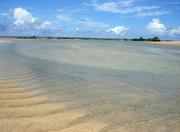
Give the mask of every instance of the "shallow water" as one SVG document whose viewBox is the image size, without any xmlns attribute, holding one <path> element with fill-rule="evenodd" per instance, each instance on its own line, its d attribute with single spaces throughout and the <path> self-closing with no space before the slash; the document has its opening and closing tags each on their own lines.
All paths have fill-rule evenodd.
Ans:
<svg viewBox="0 0 180 132">
<path fill-rule="evenodd" d="M 36 89 L 50 97 L 54 101 L 62 102 L 68 104 L 67 110 L 72 110 L 86 111 L 89 115 L 78 121 L 81 122 L 92 119 L 104 122 L 109 125 L 101 131 L 117 131 L 121 130 L 138 131 L 171 131 L 169 130 L 178 131 L 180 128 L 180 57 L 180 47 L 176 47 L 152 45 L 148 45 L 141 42 L 129 42 L 107 41 L 63 40 L 12 40 L 11 42 L 5 43 L 0 45 L 0 79 L 8 80 L 12 82 L 15 82 L 24 87 L 31 90 Z"/>
</svg>

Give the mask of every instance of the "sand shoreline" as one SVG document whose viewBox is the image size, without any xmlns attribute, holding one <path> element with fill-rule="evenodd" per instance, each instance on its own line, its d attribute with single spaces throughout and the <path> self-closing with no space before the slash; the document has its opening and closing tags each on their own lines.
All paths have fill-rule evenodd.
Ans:
<svg viewBox="0 0 180 132">
<path fill-rule="evenodd" d="M 162 45 L 169 46 L 180 46 L 180 41 L 161 41 L 159 42 L 144 42 L 147 44 Z"/>
<path fill-rule="evenodd" d="M 89 132 L 94 131 L 92 132 L 100 131 L 104 126 L 105 128 L 106 124 L 101 122 L 95 121 L 78 122 L 78 120 L 82 120 L 87 114 L 87 113 L 78 112 L 73 110 L 63 111 L 63 109 L 67 106 L 57 103 L 53 102 L 49 102 L 49 100 L 46 96 L 38 95 L 37 94 L 33 92 L 27 91 L 26 90 L 8 82 L 0 81 L 0 108 L 1 106 L 0 113 L 0 124 L 1 132 L 11 132 L 13 129 L 13 132 L 21 132 L 19 131 L 33 132 L 58 131 L 69 132 L 73 131 L 84 132 Z"/>
</svg>

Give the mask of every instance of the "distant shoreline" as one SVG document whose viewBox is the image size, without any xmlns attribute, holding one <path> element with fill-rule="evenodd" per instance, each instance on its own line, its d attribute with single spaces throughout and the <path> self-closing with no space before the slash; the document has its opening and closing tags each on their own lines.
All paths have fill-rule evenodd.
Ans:
<svg viewBox="0 0 180 132">
<path fill-rule="evenodd" d="M 70 40 L 109 40 L 124 41 L 160 41 L 160 39 L 158 37 L 148 38 L 145 39 L 141 37 L 139 38 L 101 38 L 85 37 L 61 37 L 45 36 L 36 36 L 32 35 L 34 36 L 0 36 L 0 39 L 50 39 L 61 40 L 65 39 Z"/>
<path fill-rule="evenodd" d="M 40 39 L 55 40 L 107 40 L 122 41 L 132 41 L 136 42 L 136 41 L 140 42 L 144 42 L 146 44 L 160 45 L 169 46 L 180 46 L 180 41 L 166 40 L 151 40 L 151 37 L 149 41 L 149 39 L 140 40 L 142 39 L 134 39 L 118 38 L 91 38 L 75 37 L 41 37 L 25 36 L 0 36 L 0 43 L 6 42 L 10 39 L 33 39 L 31 40 L 36 39 Z"/>
</svg>

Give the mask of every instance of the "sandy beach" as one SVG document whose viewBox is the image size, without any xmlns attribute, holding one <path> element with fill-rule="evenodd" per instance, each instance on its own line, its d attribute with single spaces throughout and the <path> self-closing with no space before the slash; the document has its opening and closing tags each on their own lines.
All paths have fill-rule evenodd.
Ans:
<svg viewBox="0 0 180 132">
<path fill-rule="evenodd" d="M 50 102 L 48 98 L 41 95 L 37 95 L 37 93 L 35 92 L 26 91 L 25 89 L 21 88 L 18 86 L 9 82 L 0 81 L 0 108 L 1 106 L 0 113 L 0 124 L 1 132 L 36 132 L 57 131 L 68 132 L 76 131 L 81 132 L 81 131 L 86 132 L 92 132 L 100 131 L 104 126 L 105 128 L 105 123 L 103 123 L 95 121 L 91 121 L 79 123 L 77 122 L 87 115 L 86 113 L 78 112 L 71 110 L 73 111 L 66 111 L 64 110 L 66 106 L 58 103 Z"/>
<path fill-rule="evenodd" d="M 151 44 L 159 45 L 172 46 L 180 46 L 180 41 L 163 41 L 159 42 L 146 42 L 144 43 Z"/>
</svg>

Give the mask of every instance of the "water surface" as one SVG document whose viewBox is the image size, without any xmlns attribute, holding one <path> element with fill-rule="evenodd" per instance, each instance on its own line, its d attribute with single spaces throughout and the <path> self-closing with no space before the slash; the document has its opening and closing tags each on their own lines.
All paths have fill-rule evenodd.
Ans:
<svg viewBox="0 0 180 132">
<path fill-rule="evenodd" d="M 110 124 L 103 131 L 117 131 L 123 128 L 127 128 L 125 130 L 132 130 L 162 131 L 179 130 L 180 126 L 180 52 L 180 47 L 176 47 L 152 45 L 148 45 L 141 42 L 106 41 L 102 40 L 97 41 L 89 40 L 88 41 L 82 40 L 13 40 L 5 44 L 0 44 L 0 70 L 2 79 L 11 80 L 28 89 L 37 89 L 42 93 L 49 97 L 54 101 L 61 102 L 68 104 L 67 110 L 72 110 L 86 111 L 89 115 L 78 121 L 97 120 Z"/>
</svg>

